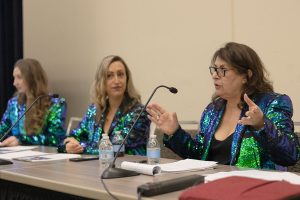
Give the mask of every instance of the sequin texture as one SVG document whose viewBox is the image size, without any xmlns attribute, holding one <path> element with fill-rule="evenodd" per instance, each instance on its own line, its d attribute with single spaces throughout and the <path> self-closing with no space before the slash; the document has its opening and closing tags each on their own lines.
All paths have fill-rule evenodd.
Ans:
<svg viewBox="0 0 300 200">
<path fill-rule="evenodd" d="M 300 150 L 298 139 L 294 132 L 294 128 L 293 121 L 291 120 L 293 112 L 292 103 L 288 96 L 275 93 L 265 93 L 254 96 L 253 100 L 260 108 L 264 114 L 264 127 L 260 130 L 255 130 L 250 126 L 237 124 L 233 137 L 230 159 L 230 165 L 244 167 L 270 169 L 285 169 L 281 166 L 287 166 L 295 164 L 299 160 Z M 218 102 L 210 103 L 204 111 L 201 118 L 200 125 L 200 131 L 194 140 L 190 135 L 180 128 L 176 132 L 172 137 L 164 137 L 164 144 L 183 158 L 188 158 L 201 159 L 205 160 L 209 152 L 211 140 L 215 133 L 223 115 L 226 103 L 227 102 L 219 98 Z M 241 117 L 245 116 L 245 112 L 249 109 L 247 105 L 242 108 Z"/>
<path fill-rule="evenodd" d="M 85 148 L 83 153 L 90 154 L 98 154 L 99 152 L 98 148 L 99 142 L 102 137 L 104 124 L 106 116 L 105 112 L 102 114 L 100 122 L 98 124 L 95 120 L 96 112 L 96 106 L 92 104 L 88 108 L 85 115 L 77 128 L 71 131 L 70 137 L 73 137 L 80 142 L 80 144 Z M 150 121 L 147 117 L 147 113 L 143 112 L 141 116 L 135 125 L 125 144 L 125 153 L 132 155 L 146 155 L 146 146 L 149 134 L 150 126 Z M 140 104 L 136 104 L 132 109 L 125 113 L 123 113 L 123 108 L 124 107 L 120 106 L 115 115 L 108 133 L 111 141 L 116 131 L 120 131 L 124 138 L 125 138 L 133 124 L 137 116 L 144 107 Z M 59 152 L 66 152 L 63 142 L 58 149 Z"/>
<path fill-rule="evenodd" d="M 26 132 L 24 125 L 26 115 L 18 122 L 14 128 L 13 127 L 9 136 L 14 136 L 18 138 L 20 144 L 25 145 L 36 145 L 57 146 L 63 137 L 65 137 L 65 131 L 64 127 L 66 112 L 66 101 L 62 98 L 51 98 L 52 105 L 50 107 L 44 118 L 44 125 L 41 130 L 40 133 L 36 134 L 28 135 Z M 18 96 L 12 98 L 8 101 L 8 105 L 0 123 L 0 135 L 2 135 L 8 130 L 11 125 L 15 123 L 20 116 L 24 113 L 26 109 L 26 105 L 22 105 L 18 104 Z"/>
</svg>

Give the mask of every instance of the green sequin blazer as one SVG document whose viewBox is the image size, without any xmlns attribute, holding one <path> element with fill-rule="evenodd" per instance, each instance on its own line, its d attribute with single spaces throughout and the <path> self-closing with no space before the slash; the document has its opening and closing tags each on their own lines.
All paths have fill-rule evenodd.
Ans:
<svg viewBox="0 0 300 200">
<path fill-rule="evenodd" d="M 238 124 L 233 134 L 233 139 L 231 147 L 230 160 L 230 165 L 242 167 L 274 169 L 284 170 L 285 166 L 294 165 L 299 159 L 299 151 L 300 153 L 298 138 L 294 131 L 294 127 L 292 119 L 293 112 L 292 103 L 288 96 L 275 93 L 267 93 L 257 95 L 252 99 L 260 108 L 264 114 L 264 127 L 260 130 L 255 130 L 250 126 Z M 183 158 L 189 158 L 206 160 L 207 156 L 209 152 L 212 139 L 221 121 L 225 109 L 226 101 L 220 98 L 207 106 L 202 115 L 200 122 L 200 129 L 194 140 L 189 134 L 180 128 L 171 136 L 164 135 L 164 144 Z M 244 105 L 242 109 L 241 116 L 245 116 L 245 112 L 248 111 L 248 106 Z"/>
<path fill-rule="evenodd" d="M 66 132 L 64 127 L 65 123 L 66 109 L 66 101 L 62 98 L 56 98 L 52 97 L 51 100 L 52 104 L 45 115 L 44 120 L 44 124 L 42 128 L 38 134 L 27 134 L 25 128 L 24 124 L 26 116 L 25 116 L 18 122 L 14 128 L 12 128 L 11 133 L 7 136 L 15 136 L 19 141 L 21 145 L 37 145 L 54 146 L 58 146 L 60 142 L 65 136 Z M 18 103 L 18 97 L 16 96 L 12 98 L 8 101 L 7 108 L 4 114 L 0 123 L 0 137 L 9 129 L 11 125 L 15 123 L 20 116 L 24 113 L 26 109 L 26 105 L 22 103 L 22 105 Z"/>
</svg>

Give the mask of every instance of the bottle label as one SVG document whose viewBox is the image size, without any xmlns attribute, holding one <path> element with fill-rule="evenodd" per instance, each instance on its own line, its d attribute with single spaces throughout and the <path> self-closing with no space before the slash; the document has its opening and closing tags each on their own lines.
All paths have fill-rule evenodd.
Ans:
<svg viewBox="0 0 300 200">
<path fill-rule="evenodd" d="M 160 158 L 160 149 L 158 148 L 154 149 L 147 149 L 147 157 L 150 158 Z"/>
<path fill-rule="evenodd" d="M 113 151 L 107 150 L 101 150 L 99 155 L 99 159 L 112 160 L 113 158 Z"/>
<path fill-rule="evenodd" d="M 113 151 L 116 152 L 117 152 L 121 145 L 113 145 Z M 120 150 L 120 152 L 125 152 L 125 147 L 124 144 Z"/>
</svg>

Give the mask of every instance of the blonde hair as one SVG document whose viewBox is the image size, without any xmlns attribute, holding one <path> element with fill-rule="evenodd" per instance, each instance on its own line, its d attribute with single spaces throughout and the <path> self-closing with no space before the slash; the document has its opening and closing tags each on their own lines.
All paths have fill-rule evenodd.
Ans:
<svg viewBox="0 0 300 200">
<path fill-rule="evenodd" d="M 95 77 L 91 90 L 91 99 L 92 103 L 96 105 L 97 111 L 96 117 L 96 121 L 99 121 L 104 111 L 107 107 L 107 100 L 106 83 L 109 66 L 114 62 L 120 61 L 118 62 L 120 62 L 124 65 L 127 79 L 126 82 L 125 99 L 126 97 L 131 100 L 129 104 L 125 106 L 125 112 L 132 108 L 136 104 L 141 102 L 141 97 L 137 90 L 135 88 L 133 82 L 131 73 L 127 65 L 123 59 L 119 56 L 111 55 L 104 58 L 101 63 L 98 67 L 96 71 Z"/>
<path fill-rule="evenodd" d="M 22 78 L 26 84 L 28 88 L 27 94 L 21 93 L 18 94 L 18 100 L 19 104 L 25 104 L 29 105 L 39 96 L 48 94 L 48 82 L 46 74 L 41 65 L 37 60 L 29 58 L 21 59 L 16 62 L 14 68 L 18 68 L 20 70 Z M 31 109 L 31 110 L 26 113 L 25 123 L 25 127 L 26 133 L 30 135 L 30 134 L 34 133 L 35 134 L 39 133 L 42 128 L 44 124 L 44 117 L 51 104 L 50 97 L 44 97 L 39 100 Z"/>
</svg>

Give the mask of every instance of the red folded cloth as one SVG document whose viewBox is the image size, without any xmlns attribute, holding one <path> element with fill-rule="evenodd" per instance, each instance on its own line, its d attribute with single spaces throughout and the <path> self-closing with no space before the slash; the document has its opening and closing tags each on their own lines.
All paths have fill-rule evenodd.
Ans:
<svg viewBox="0 0 300 200">
<path fill-rule="evenodd" d="M 300 199 L 300 185 L 296 185 L 283 181 L 268 181 L 259 179 L 243 177 L 235 176 L 219 179 L 205 184 L 201 184 L 186 190 L 180 196 L 179 200 L 241 200 L 265 200 Z"/>
</svg>

